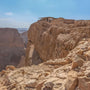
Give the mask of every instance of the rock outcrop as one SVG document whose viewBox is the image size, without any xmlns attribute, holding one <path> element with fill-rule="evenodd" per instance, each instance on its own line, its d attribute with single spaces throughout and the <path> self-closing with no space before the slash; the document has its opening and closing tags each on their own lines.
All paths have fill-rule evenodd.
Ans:
<svg viewBox="0 0 90 90">
<path fill-rule="evenodd" d="M 75 48 L 79 41 L 83 39 L 84 38 L 89 38 L 90 36 L 90 22 L 89 20 L 83 21 L 85 20 L 77 20 L 79 21 L 72 20 L 61 18 L 53 18 L 47 17 L 49 18 L 43 18 L 30 26 L 30 28 L 28 32 L 28 40 L 27 51 L 26 62 L 27 66 L 29 64 L 34 64 L 33 62 L 34 60 L 39 63 L 44 62 L 50 59 L 54 59 L 63 58 L 67 56 L 71 50 Z M 33 60 L 33 56 L 40 57 L 35 60 L 34 58 Z M 34 52 L 37 52 L 37 55 L 34 54 Z M 33 52 L 31 49 L 33 45 Z"/>
<path fill-rule="evenodd" d="M 45 18 L 44 18 L 37 22 L 31 25 L 28 35 L 28 43 L 26 53 L 26 65 L 31 65 L 29 66 L 28 66 L 20 68 L 16 68 L 13 66 L 7 66 L 6 69 L 1 71 L 0 74 L 0 90 L 90 90 L 90 25 L 89 21 L 82 21 L 68 20 L 61 18 L 58 19 L 49 17 L 49 19 Z M 52 27 L 56 27 L 52 29 L 51 30 Z M 34 64 L 38 64 L 39 65 L 34 65 Z"/>
<path fill-rule="evenodd" d="M 13 65 L 17 66 L 19 63 L 22 55 L 23 56 L 24 55 L 25 56 L 24 44 L 22 38 L 21 39 L 20 35 L 16 29 L 10 28 L 0 28 L 0 70 L 4 69 L 6 66 L 7 65 Z"/>
</svg>

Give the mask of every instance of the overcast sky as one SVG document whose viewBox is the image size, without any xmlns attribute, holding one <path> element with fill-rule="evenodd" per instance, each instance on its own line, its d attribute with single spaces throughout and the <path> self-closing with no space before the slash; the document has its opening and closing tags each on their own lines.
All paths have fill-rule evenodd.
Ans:
<svg viewBox="0 0 90 90">
<path fill-rule="evenodd" d="M 23 28 L 27 28 L 31 25 L 30 24 L 36 21 L 41 17 L 49 17 L 47 16 L 56 17 L 62 17 L 70 19 L 70 18 L 73 19 L 90 19 L 90 0 L 0 0 L 0 27 L 6 27 Z"/>
</svg>

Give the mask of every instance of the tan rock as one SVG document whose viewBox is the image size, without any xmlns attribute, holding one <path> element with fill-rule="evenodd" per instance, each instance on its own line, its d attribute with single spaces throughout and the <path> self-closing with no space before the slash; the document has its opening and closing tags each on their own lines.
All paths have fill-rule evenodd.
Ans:
<svg viewBox="0 0 90 90">
<path fill-rule="evenodd" d="M 35 79 L 30 79 L 32 80 L 29 80 L 26 84 L 27 87 L 31 87 L 32 88 L 36 87 L 37 83 Z"/>
<path fill-rule="evenodd" d="M 53 90 L 53 88 L 54 84 L 51 82 L 49 82 L 43 85 L 45 86 L 41 89 L 44 90 Z"/>
<path fill-rule="evenodd" d="M 84 77 L 79 77 L 78 79 L 79 81 L 78 86 L 80 90 L 90 90 L 90 78 Z"/>
<path fill-rule="evenodd" d="M 7 65 L 6 68 L 6 70 L 12 70 L 16 69 L 15 66 L 11 65 Z"/>
<path fill-rule="evenodd" d="M 78 57 L 74 59 L 77 59 L 73 61 L 72 64 L 72 69 L 73 69 L 83 66 L 84 61 L 83 60 L 82 58 Z"/>
<path fill-rule="evenodd" d="M 84 57 L 85 55 L 87 62 L 89 60 L 90 62 L 90 50 L 89 50 L 85 52 L 84 53 Z"/>
<path fill-rule="evenodd" d="M 77 88 L 78 83 L 77 72 L 73 71 L 71 71 L 68 73 L 68 77 L 65 85 L 66 90 L 75 90 L 76 86 Z"/>
<path fill-rule="evenodd" d="M 83 70 L 84 68 L 84 72 L 85 76 L 90 77 L 90 61 L 88 61 L 85 63 L 84 64 L 82 68 Z"/>
<path fill-rule="evenodd" d="M 1 77 L 3 75 L 5 75 L 6 71 L 4 70 L 3 69 L 0 73 Z"/>
<path fill-rule="evenodd" d="M 36 90 L 41 90 L 41 88 L 42 88 L 45 81 L 41 81 L 43 82 L 39 82 L 36 87 Z"/>
</svg>

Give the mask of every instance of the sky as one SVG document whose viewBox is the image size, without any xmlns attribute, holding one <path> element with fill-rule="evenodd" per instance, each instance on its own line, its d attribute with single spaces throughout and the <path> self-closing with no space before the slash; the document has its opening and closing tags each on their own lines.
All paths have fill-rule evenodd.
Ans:
<svg viewBox="0 0 90 90">
<path fill-rule="evenodd" d="M 39 18 L 44 17 L 56 17 L 54 18 L 62 17 L 68 19 L 74 19 L 78 20 L 78 19 L 82 20 L 83 19 L 90 20 L 90 0 L 0 0 L 0 27 L 22 28 L 29 28 L 32 23 L 36 22 Z"/>
</svg>

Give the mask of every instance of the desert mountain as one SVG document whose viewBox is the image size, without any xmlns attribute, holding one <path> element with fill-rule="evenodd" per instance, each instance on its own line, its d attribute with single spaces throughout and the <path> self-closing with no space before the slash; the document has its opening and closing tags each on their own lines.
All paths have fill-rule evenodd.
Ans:
<svg viewBox="0 0 90 90">
<path fill-rule="evenodd" d="M 0 90 L 90 90 L 90 20 L 73 20 L 61 18 L 59 18 L 45 17 L 47 18 L 43 18 L 36 22 L 31 25 L 29 30 L 28 33 L 28 42 L 26 52 L 26 56 L 25 65 L 27 66 L 20 68 L 16 68 L 13 66 L 8 66 L 7 65 L 6 70 L 2 70 L 0 73 Z"/>
</svg>

